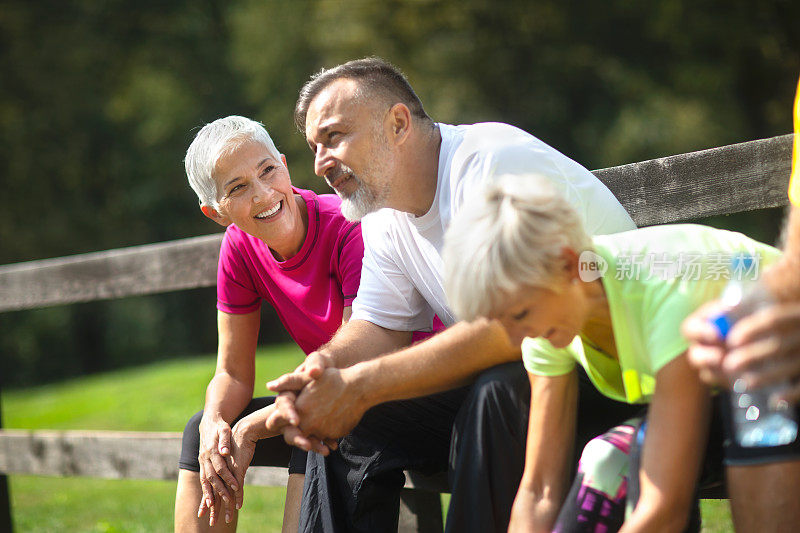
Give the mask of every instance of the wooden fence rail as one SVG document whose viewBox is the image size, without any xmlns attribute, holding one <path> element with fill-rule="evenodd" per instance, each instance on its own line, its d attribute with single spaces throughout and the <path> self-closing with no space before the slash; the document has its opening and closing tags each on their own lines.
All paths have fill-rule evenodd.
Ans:
<svg viewBox="0 0 800 533">
<path fill-rule="evenodd" d="M 620 200 L 639 226 L 672 222 L 786 205 L 793 135 L 775 137 L 604 169 L 594 172 Z M 67 257 L 0 266 L 0 312 L 212 286 L 216 283 L 216 269 L 221 234 Z M 6 473 L 123 478 L 175 479 L 180 437 L 177 433 L 156 433 L 2 430 L 0 417 L 0 474 Z M 441 510 L 438 505 L 438 493 L 448 490 L 442 477 L 426 478 L 407 473 L 402 530 L 441 531 Z M 247 483 L 263 485 L 284 485 L 286 477 L 285 468 L 250 468 Z M 0 476 L 0 532 L 11 527 L 4 476 Z"/>
<path fill-rule="evenodd" d="M 70 477 L 89 477 L 105 479 L 134 479 L 177 480 L 177 459 L 180 454 L 182 433 L 176 432 L 89 431 L 77 430 L 56 431 L 49 430 L 4 429 L 0 441 L 0 473 Z M 282 486 L 286 484 L 287 471 L 285 467 L 264 467 L 249 467 L 245 483 L 258 486 Z M 429 491 L 441 492 L 441 477 L 408 474 L 405 484 L 405 488 Z"/>
<path fill-rule="evenodd" d="M 652 225 L 786 205 L 786 192 L 791 164 L 792 134 L 598 170 L 594 172 L 610 189 L 626 208 L 638 226 Z M 222 234 L 58 258 L 0 266 L 0 312 L 212 286 L 216 283 L 216 264 Z"/>
</svg>

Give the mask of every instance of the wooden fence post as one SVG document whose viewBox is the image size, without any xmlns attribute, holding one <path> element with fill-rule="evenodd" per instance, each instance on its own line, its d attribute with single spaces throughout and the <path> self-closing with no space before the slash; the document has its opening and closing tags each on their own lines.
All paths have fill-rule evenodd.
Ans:
<svg viewBox="0 0 800 533">
<path fill-rule="evenodd" d="M 0 474 L 0 532 L 12 532 L 13 530 L 11 513 L 10 508 L 10 494 L 8 488 L 8 482 L 6 474 Z M 2 428 L 2 401 L 0 398 L 0 431 Z"/>
</svg>

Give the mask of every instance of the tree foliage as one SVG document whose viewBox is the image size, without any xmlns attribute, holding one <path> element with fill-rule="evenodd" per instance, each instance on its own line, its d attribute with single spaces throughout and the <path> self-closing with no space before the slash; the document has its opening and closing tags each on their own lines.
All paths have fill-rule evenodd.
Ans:
<svg viewBox="0 0 800 533">
<path fill-rule="evenodd" d="M 207 234 L 219 229 L 200 215 L 183 173 L 182 157 L 198 126 L 234 112 L 263 121 L 287 157 L 295 184 L 324 191 L 323 183 L 313 176 L 310 152 L 291 122 L 298 88 L 315 70 L 357 57 L 379 55 L 403 68 L 434 119 L 454 123 L 496 120 L 521 126 L 587 166 L 597 168 L 790 132 L 790 107 L 800 68 L 800 4 L 788 0 L 691 2 L 687 0 L 585 2 L 458 0 L 234 0 L 230 1 L 4 0 L 0 3 L 0 176 L 6 217 L 0 227 L 0 264 Z M 213 290 L 10 314 L 0 317 L 0 345 L 7 382 L 35 381 L 183 352 L 214 349 Z M 267 330 L 280 330 L 271 314 Z"/>
</svg>

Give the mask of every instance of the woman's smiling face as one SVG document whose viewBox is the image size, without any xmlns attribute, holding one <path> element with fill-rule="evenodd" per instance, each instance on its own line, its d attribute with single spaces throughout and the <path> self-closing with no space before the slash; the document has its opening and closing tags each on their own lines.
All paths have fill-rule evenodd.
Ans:
<svg viewBox="0 0 800 533">
<path fill-rule="evenodd" d="M 492 316 L 500 321 L 514 345 L 520 345 L 524 337 L 541 337 L 547 339 L 555 348 L 563 348 L 569 345 L 580 332 L 586 320 L 587 315 L 586 302 L 578 283 L 559 279 L 552 284 L 554 289 L 534 287 L 525 287 L 508 296 L 503 305 L 503 309 Z"/>
<path fill-rule="evenodd" d="M 299 251 L 305 237 L 305 227 L 298 203 L 295 199 L 288 170 L 282 155 L 280 161 L 275 159 L 263 144 L 247 141 L 221 157 L 216 164 L 213 176 L 217 186 L 219 208 L 210 214 L 204 210 L 208 216 L 223 225 L 234 224 L 247 233 L 260 239 L 285 259 Z"/>
</svg>

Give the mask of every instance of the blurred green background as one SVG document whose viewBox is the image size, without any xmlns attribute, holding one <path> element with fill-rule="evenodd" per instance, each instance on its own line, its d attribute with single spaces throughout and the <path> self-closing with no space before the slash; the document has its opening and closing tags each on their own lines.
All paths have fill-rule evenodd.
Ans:
<svg viewBox="0 0 800 533">
<path fill-rule="evenodd" d="M 404 70 L 434 119 L 457 124 L 493 120 L 517 124 L 592 169 L 791 132 L 791 104 L 800 68 L 800 2 L 784 0 L 634 1 L 351 0 L 233 0 L 229 1 L 1 0 L 0 5 L 0 185 L 4 215 L 0 224 L 0 265 L 207 234 L 221 229 L 201 215 L 183 174 L 182 157 L 198 126 L 224 115 L 243 114 L 264 122 L 288 160 L 295 184 L 328 193 L 321 180 L 313 176 L 311 155 L 291 119 L 298 88 L 317 69 L 367 55 L 381 55 Z M 216 334 L 213 288 L 156 296 L 1 314 L 0 319 L 0 379 L 7 388 L 40 383 L 166 358 L 214 351 Z M 745 219 L 744 225 L 764 239 L 772 239 L 781 213 L 765 213 Z M 265 312 L 263 341 L 287 340 L 273 313 Z"/>
<path fill-rule="evenodd" d="M 791 105 L 800 69 L 800 3 L 795 0 L 520 1 L 506 0 L 184 0 L 0 0 L 0 196 L 4 215 L 0 224 L 0 265 L 188 237 L 221 231 L 201 215 L 181 167 L 185 151 L 198 127 L 223 115 L 242 114 L 264 122 L 287 159 L 295 185 L 330 192 L 313 174 L 311 153 L 293 126 L 292 113 L 298 89 L 317 69 L 367 55 L 380 55 L 403 69 L 434 119 L 452 123 L 503 121 L 522 127 L 592 170 L 791 132 Z M 0 314 L 0 378 L 6 427 L 180 430 L 185 418 L 202 406 L 202 392 L 213 371 L 216 336 L 213 288 L 161 295 Z M 21 531 L 153 531 L 170 529 L 173 482 L 115 482 L 14 476 L 11 480 L 16 522 Z M 773 210 L 703 221 L 744 231 L 767 242 L 775 241 L 782 212 Z M 276 530 L 280 525 L 281 489 L 267 489 L 249 501 L 254 508 L 241 530 Z M 259 355 L 259 383 L 297 364 L 300 353 L 281 344 Z M 273 311 L 264 309 L 262 341 L 271 344 L 288 340 Z M 709 532 L 729 529 L 725 505 L 705 504 Z"/>
</svg>

